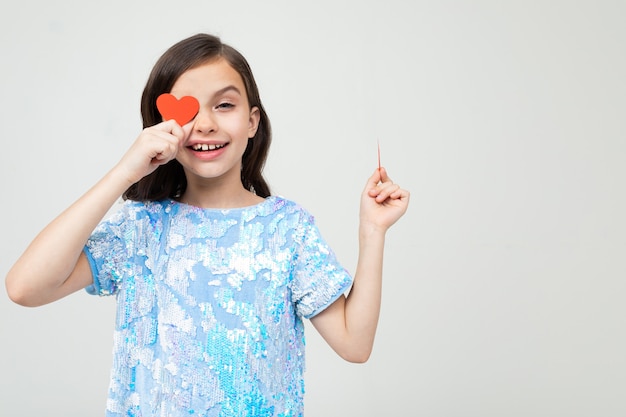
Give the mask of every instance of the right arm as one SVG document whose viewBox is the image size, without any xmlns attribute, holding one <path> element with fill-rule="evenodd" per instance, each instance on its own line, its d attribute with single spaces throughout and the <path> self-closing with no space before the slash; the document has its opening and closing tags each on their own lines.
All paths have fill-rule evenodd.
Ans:
<svg viewBox="0 0 626 417">
<path fill-rule="evenodd" d="M 180 143 L 184 136 L 183 129 L 172 120 L 145 129 L 117 165 L 112 169 L 95 185 L 40 232 L 9 271 L 6 278 L 6 286 L 9 297 L 16 303 L 26 306 L 39 306 L 52 302 L 88 286 L 93 282 L 91 270 L 83 249 L 90 235 L 109 210 L 128 187 L 153 171 L 160 165 L 164 164 L 175 158 Z"/>
</svg>

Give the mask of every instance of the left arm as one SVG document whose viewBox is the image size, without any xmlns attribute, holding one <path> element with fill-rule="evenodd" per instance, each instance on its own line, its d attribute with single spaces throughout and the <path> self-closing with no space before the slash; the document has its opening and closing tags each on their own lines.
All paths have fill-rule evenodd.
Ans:
<svg viewBox="0 0 626 417">
<path fill-rule="evenodd" d="M 325 340 L 340 356 L 348 361 L 361 363 L 367 361 L 372 351 L 381 305 L 383 250 L 386 232 L 406 211 L 409 199 L 409 192 L 401 188 L 390 180 L 384 168 L 380 168 L 369 178 L 361 197 L 359 232 L 359 253 L 353 286 L 347 297 L 342 296 L 322 312 L 311 318 L 311 322 Z"/>
</svg>

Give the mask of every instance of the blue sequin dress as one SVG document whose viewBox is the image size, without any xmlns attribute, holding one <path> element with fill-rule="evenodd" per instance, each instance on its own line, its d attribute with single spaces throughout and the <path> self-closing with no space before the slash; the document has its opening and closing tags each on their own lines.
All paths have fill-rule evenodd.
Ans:
<svg viewBox="0 0 626 417">
<path fill-rule="evenodd" d="M 273 195 L 256 206 L 226 210 L 198 208 L 170 200 L 145 203 L 126 201 L 117 212 L 98 226 L 85 247 L 95 281 L 87 290 L 91 294 L 116 295 L 118 305 L 114 337 L 114 354 L 106 416 L 237 416 L 299 416 L 303 415 L 304 329 L 302 318 L 310 318 L 328 306 L 350 287 L 352 279 L 322 238 L 312 216 L 297 204 Z"/>
</svg>

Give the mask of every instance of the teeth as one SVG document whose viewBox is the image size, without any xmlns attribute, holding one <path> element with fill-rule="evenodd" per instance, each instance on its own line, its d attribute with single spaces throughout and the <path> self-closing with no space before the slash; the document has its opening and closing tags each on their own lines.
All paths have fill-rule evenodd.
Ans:
<svg viewBox="0 0 626 417">
<path fill-rule="evenodd" d="M 192 149 L 196 151 L 206 151 L 219 149 L 224 147 L 226 145 L 224 144 L 220 145 L 212 144 L 201 144 L 199 143 L 192 146 Z"/>
</svg>

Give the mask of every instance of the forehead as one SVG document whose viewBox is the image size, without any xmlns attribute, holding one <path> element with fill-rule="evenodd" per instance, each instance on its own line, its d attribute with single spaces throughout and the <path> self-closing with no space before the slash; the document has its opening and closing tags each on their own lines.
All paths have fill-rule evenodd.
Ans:
<svg viewBox="0 0 626 417">
<path fill-rule="evenodd" d="M 240 74 L 223 58 L 219 58 L 196 66 L 186 71 L 177 79 L 172 88 L 171 93 L 175 95 L 178 92 L 187 95 L 205 93 L 209 93 L 221 90 L 225 87 L 230 86 L 234 86 L 240 91 L 242 95 L 245 95 L 245 88 L 243 80 Z"/>
</svg>

